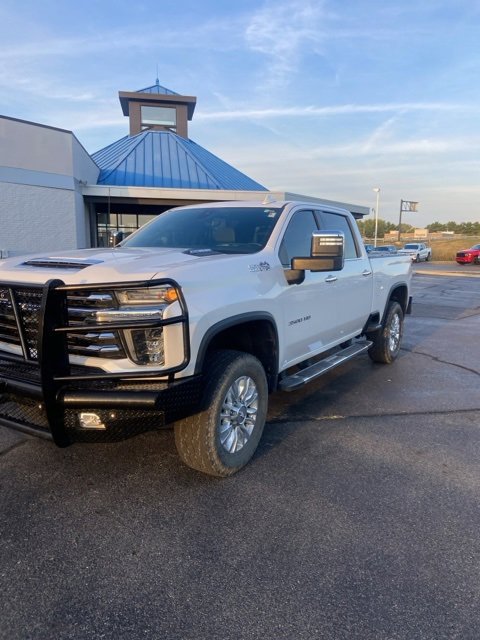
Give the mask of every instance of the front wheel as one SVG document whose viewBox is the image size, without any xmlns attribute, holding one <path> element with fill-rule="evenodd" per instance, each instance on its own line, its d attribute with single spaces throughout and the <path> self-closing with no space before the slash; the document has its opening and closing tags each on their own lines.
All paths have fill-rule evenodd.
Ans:
<svg viewBox="0 0 480 640">
<path fill-rule="evenodd" d="M 397 358 L 400 349 L 403 332 L 403 324 L 404 316 L 402 308 L 398 302 L 391 301 L 388 306 L 385 318 L 381 329 L 372 337 L 373 343 L 368 352 L 371 359 L 375 362 L 390 364 Z"/>
<path fill-rule="evenodd" d="M 262 434 L 266 418 L 268 402 L 268 388 L 265 372 L 259 360 L 250 354 L 227 350 L 213 352 L 205 368 L 205 377 L 206 383 L 200 412 L 175 423 L 174 428 L 176 447 L 182 461 L 192 468 L 210 475 L 221 477 L 232 475 L 248 463 L 256 449 Z"/>
</svg>

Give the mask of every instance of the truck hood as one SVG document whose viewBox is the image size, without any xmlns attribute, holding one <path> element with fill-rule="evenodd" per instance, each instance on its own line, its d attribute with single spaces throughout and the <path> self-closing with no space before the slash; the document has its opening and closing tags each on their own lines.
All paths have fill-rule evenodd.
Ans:
<svg viewBox="0 0 480 640">
<path fill-rule="evenodd" d="M 211 251 L 163 248 L 129 248 L 118 247 L 106 249 L 102 248 L 38 254 L 15 257 L 0 261 L 0 280 L 20 283 L 24 282 L 42 284 L 52 279 L 59 279 L 68 284 L 93 283 L 148 280 L 156 276 L 172 277 L 178 267 L 214 261 L 225 261 L 246 256 L 216 253 Z"/>
</svg>

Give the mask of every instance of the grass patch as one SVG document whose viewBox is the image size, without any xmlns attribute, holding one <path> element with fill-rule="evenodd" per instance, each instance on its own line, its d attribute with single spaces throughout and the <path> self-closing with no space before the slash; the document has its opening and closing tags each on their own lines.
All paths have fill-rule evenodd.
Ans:
<svg viewBox="0 0 480 640">
<path fill-rule="evenodd" d="M 468 236 L 456 235 L 451 238 L 435 238 L 426 243 L 432 248 L 432 260 L 435 261 L 455 262 L 455 257 L 457 252 L 471 247 L 476 244 L 480 244 L 480 236 Z M 388 241 L 379 240 L 378 244 L 394 244 L 399 250 L 407 243 L 418 242 L 414 238 L 403 237 L 401 243 Z M 419 242 L 423 242 L 421 239 Z"/>
<path fill-rule="evenodd" d="M 433 239 L 430 244 L 432 248 L 432 259 L 436 261 L 455 261 L 456 252 L 469 248 L 474 245 L 480 243 L 480 237 L 459 236 L 451 239 Z"/>
</svg>

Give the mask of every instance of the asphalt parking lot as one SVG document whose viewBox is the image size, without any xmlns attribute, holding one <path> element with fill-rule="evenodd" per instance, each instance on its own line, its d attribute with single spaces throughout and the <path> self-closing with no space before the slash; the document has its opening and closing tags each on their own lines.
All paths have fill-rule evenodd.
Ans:
<svg viewBox="0 0 480 640">
<path fill-rule="evenodd" d="M 78 445 L 58 450 L 51 443 L 0 430 L 0 638 L 7 640 L 46 639 L 258 639 L 266 640 L 329 639 L 479 639 L 480 629 L 480 268 L 428 264 L 415 265 L 413 314 L 407 318 L 402 353 L 393 366 L 376 365 L 363 355 L 298 392 L 273 396 L 267 426 L 256 457 L 244 471 L 227 480 L 210 479 L 182 466 L 177 457 L 171 432 L 150 433 L 115 445 Z"/>
</svg>

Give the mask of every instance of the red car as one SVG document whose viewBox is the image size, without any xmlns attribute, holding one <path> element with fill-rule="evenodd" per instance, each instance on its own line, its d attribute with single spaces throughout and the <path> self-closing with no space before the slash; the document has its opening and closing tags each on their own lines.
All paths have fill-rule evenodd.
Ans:
<svg viewBox="0 0 480 640">
<path fill-rule="evenodd" d="M 456 262 L 459 264 L 465 264 L 469 263 L 472 264 L 480 264 L 480 244 L 477 244 L 469 249 L 463 250 L 456 253 Z"/>
</svg>

